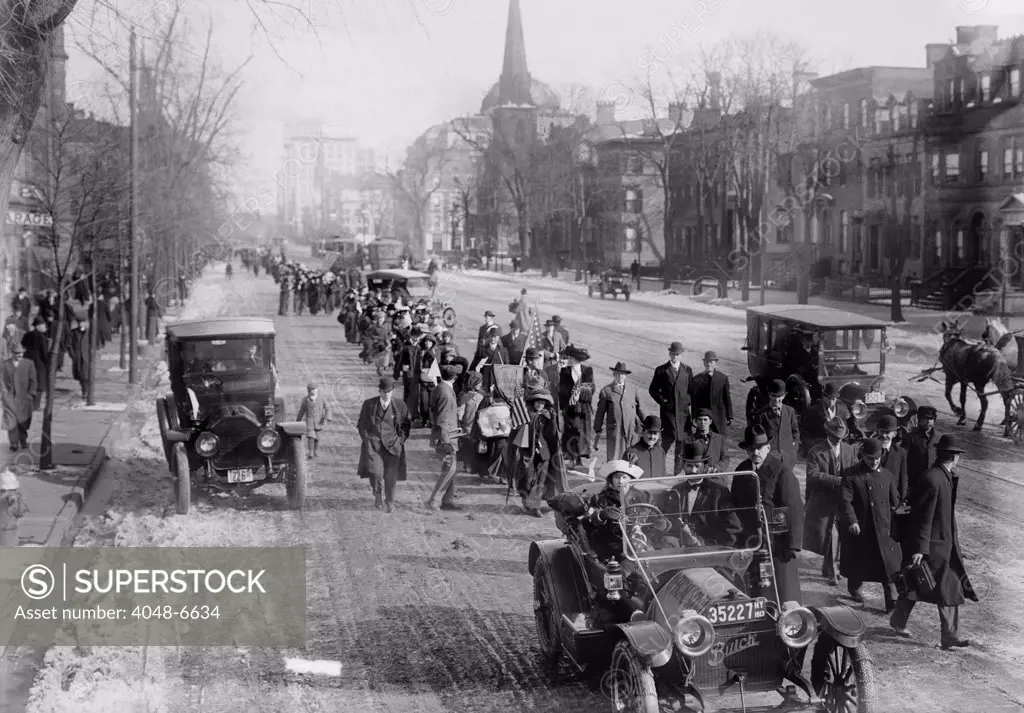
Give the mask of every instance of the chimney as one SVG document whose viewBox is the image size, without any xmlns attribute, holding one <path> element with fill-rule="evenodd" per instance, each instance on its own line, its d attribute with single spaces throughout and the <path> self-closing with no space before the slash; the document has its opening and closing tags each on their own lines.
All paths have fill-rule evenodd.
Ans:
<svg viewBox="0 0 1024 713">
<path fill-rule="evenodd" d="M 721 108 L 721 86 L 722 76 L 720 72 L 709 72 L 707 75 L 710 93 L 710 109 L 718 112 Z"/>
<path fill-rule="evenodd" d="M 687 106 L 686 102 L 671 102 L 668 107 L 668 118 L 672 121 L 675 126 L 680 126 L 683 124 L 685 115 L 687 111 Z"/>
<path fill-rule="evenodd" d="M 978 42 L 984 45 L 988 45 L 994 43 L 998 40 L 998 26 L 992 25 L 976 25 L 972 26 L 956 26 L 957 45 L 968 45 Z"/>
<path fill-rule="evenodd" d="M 950 45 L 943 43 L 931 43 L 926 45 L 926 69 L 933 69 L 936 63 L 940 61 L 946 55 L 950 48 Z"/>
<path fill-rule="evenodd" d="M 596 101 L 596 108 L 597 112 L 596 119 L 597 126 L 609 126 L 615 124 L 615 102 L 611 101 Z"/>
</svg>

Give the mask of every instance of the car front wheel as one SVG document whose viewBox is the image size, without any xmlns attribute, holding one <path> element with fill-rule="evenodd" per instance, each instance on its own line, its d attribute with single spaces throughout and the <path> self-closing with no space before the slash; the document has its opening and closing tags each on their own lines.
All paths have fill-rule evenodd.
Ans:
<svg viewBox="0 0 1024 713">
<path fill-rule="evenodd" d="M 609 672 L 609 688 L 606 692 L 611 702 L 611 710 L 615 713 L 626 711 L 633 713 L 659 713 L 660 709 L 653 673 L 650 667 L 644 664 L 637 653 L 625 639 L 618 641 L 613 651 L 611 665 Z"/>
<path fill-rule="evenodd" d="M 173 450 L 174 470 L 176 477 L 175 489 L 176 493 L 176 507 L 178 515 L 187 515 L 189 511 L 191 502 L 191 474 L 186 450 L 184 444 L 176 443 Z"/>
<path fill-rule="evenodd" d="M 302 437 L 292 437 L 291 459 L 287 469 L 286 480 L 286 490 L 289 508 L 293 510 L 301 510 L 305 502 L 307 479 L 307 465 L 304 441 Z"/>
<path fill-rule="evenodd" d="M 558 624 L 560 616 L 548 567 L 543 561 L 538 563 L 536 572 L 534 576 L 534 604 L 535 620 L 542 657 L 546 663 L 556 667 L 561 657 L 563 649 Z"/>
<path fill-rule="evenodd" d="M 811 665 L 811 680 L 813 689 L 822 700 L 823 709 L 829 713 L 873 713 L 877 710 L 876 705 L 877 694 L 873 664 L 863 643 L 851 648 L 843 646 L 830 636 L 822 634 L 815 643 Z"/>
</svg>

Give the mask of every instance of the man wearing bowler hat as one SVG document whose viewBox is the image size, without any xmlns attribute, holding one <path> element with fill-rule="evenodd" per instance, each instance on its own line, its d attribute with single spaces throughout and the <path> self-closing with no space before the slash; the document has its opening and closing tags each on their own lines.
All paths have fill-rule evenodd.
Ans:
<svg viewBox="0 0 1024 713">
<path fill-rule="evenodd" d="M 714 472 L 727 472 L 729 468 L 728 448 L 724 435 L 713 431 L 713 416 L 711 410 L 707 408 L 698 408 L 694 410 L 695 415 L 692 430 L 688 433 L 684 443 L 692 443 L 701 450 L 708 458 L 708 467 Z"/>
<path fill-rule="evenodd" d="M 769 403 L 755 413 L 753 423 L 762 427 L 770 440 L 773 453 L 779 456 L 785 466 L 791 469 L 795 466 L 800 442 L 799 420 L 793 408 L 783 403 L 786 393 L 786 387 L 783 381 L 776 379 L 771 383 L 769 391 Z"/>
<path fill-rule="evenodd" d="M 957 468 L 964 450 L 952 435 L 943 435 L 935 445 L 937 453 L 935 463 L 911 487 L 911 509 L 907 531 L 903 540 L 903 554 L 913 564 L 925 564 L 932 572 L 937 586 L 931 594 L 923 596 L 914 590 L 900 596 L 890 619 L 890 626 L 901 636 L 909 637 L 910 633 L 906 627 L 911 613 L 917 601 L 926 601 L 938 606 L 942 649 L 969 647 L 972 641 L 959 636 L 959 606 L 967 599 L 977 602 L 978 598 L 966 574 L 958 540 L 955 510 L 959 475 Z"/>
<path fill-rule="evenodd" d="M 691 477 L 672 488 L 679 495 L 682 545 L 689 547 L 711 545 L 730 547 L 736 546 L 742 532 L 742 526 L 732 502 L 729 488 L 714 478 L 707 477 L 700 479 L 692 477 L 711 473 L 710 459 L 696 443 L 685 442 L 682 449 L 683 474 Z"/>
<path fill-rule="evenodd" d="M 518 321 L 514 319 L 510 322 L 510 332 L 501 337 L 501 342 L 507 352 L 509 359 L 509 363 L 518 365 L 522 361 L 527 342 L 527 336 Z"/>
<path fill-rule="evenodd" d="M 681 446 L 690 423 L 690 389 L 693 378 L 692 370 L 680 360 L 684 349 L 680 342 L 673 342 L 669 347 L 669 361 L 656 367 L 649 389 L 649 393 L 659 407 L 662 424 L 664 431 L 662 435 L 662 446 L 667 454 L 669 448 L 675 446 L 674 460 L 675 464 L 673 472 L 678 472 L 681 468 L 680 454 Z"/>
<path fill-rule="evenodd" d="M 717 354 L 713 351 L 707 351 L 703 357 L 704 371 L 694 376 L 692 388 L 692 407 L 695 411 L 699 409 L 705 409 L 710 412 L 714 431 L 727 437 L 733 418 L 733 410 L 730 391 L 729 379 L 725 374 L 717 370 L 718 360 Z"/>
<path fill-rule="evenodd" d="M 488 309 L 484 314 L 485 321 L 478 331 L 478 337 L 477 348 L 480 349 L 488 342 L 489 334 L 492 330 L 492 327 L 496 329 L 500 339 L 501 333 L 501 328 L 495 322 L 495 313 Z"/>
<path fill-rule="evenodd" d="M 651 478 L 659 478 L 666 477 L 666 455 L 659 442 L 663 433 L 661 420 L 658 416 L 650 415 L 643 418 L 641 438 L 623 453 L 622 459 L 639 466 L 644 471 L 644 477 Z"/>
<path fill-rule="evenodd" d="M 613 374 L 613 382 L 603 387 L 600 391 L 594 426 L 594 446 L 596 450 L 603 426 L 605 428 L 606 444 L 606 458 L 610 461 L 621 457 L 622 453 L 636 441 L 637 435 L 641 432 L 644 416 L 637 389 L 627 382 L 627 375 L 631 373 L 624 362 L 619 361 L 611 370 Z"/>
<path fill-rule="evenodd" d="M 847 425 L 847 429 L 857 438 L 862 436 L 856 428 L 856 422 L 846 404 L 840 401 L 838 397 L 838 390 L 835 384 L 830 382 L 824 385 L 820 399 L 806 409 L 800 419 L 801 440 L 804 447 L 809 449 L 826 440 L 827 436 L 825 425 L 834 418 L 840 418 Z"/>
<path fill-rule="evenodd" d="M 801 594 L 797 556 L 802 547 L 803 521 L 803 511 L 798 482 L 792 471 L 772 451 L 770 439 L 762 427 L 755 425 L 746 427 L 743 442 L 739 445 L 747 453 L 747 459 L 737 467 L 737 471 L 755 471 L 760 482 L 761 501 L 771 518 L 771 511 L 775 508 L 787 508 L 789 525 L 787 532 L 773 535 L 771 544 L 776 580 L 780 601 L 801 601 Z M 754 533 L 760 526 L 757 509 L 756 490 L 749 478 L 733 477 L 731 493 L 746 533 Z"/>
<path fill-rule="evenodd" d="M 396 482 L 406 480 L 406 460 L 404 444 L 411 431 L 411 420 L 405 404 L 399 399 L 393 397 L 395 384 L 392 378 L 386 376 L 379 379 L 378 396 L 363 401 L 356 428 L 361 440 L 361 447 L 358 474 L 360 478 L 370 479 L 376 507 L 380 509 L 386 503 L 387 512 L 393 512 Z"/>
<path fill-rule="evenodd" d="M 561 334 L 563 339 L 566 344 L 570 344 L 571 342 L 569 333 L 562 324 L 562 318 L 558 315 L 552 315 L 551 320 L 555 326 L 555 331 L 560 334 Z"/>
<path fill-rule="evenodd" d="M 890 413 L 881 417 L 876 425 L 874 437 L 879 440 L 882 448 L 881 466 L 891 473 L 896 483 L 900 503 L 906 502 L 908 490 L 907 451 L 896 442 L 899 429 L 898 419 Z"/>
<path fill-rule="evenodd" d="M 811 448 L 807 456 L 804 529 L 803 544 L 806 549 L 823 557 L 821 575 L 830 586 L 836 586 L 838 582 L 836 566 L 839 562 L 840 544 L 838 521 L 841 505 L 841 491 L 843 475 L 857 465 L 857 455 L 854 447 L 845 441 L 848 431 L 845 421 L 837 417 L 825 423 L 827 439 Z"/>
</svg>

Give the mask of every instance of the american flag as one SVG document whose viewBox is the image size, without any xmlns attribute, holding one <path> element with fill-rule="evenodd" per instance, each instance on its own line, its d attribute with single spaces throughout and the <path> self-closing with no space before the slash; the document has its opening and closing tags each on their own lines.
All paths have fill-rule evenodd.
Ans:
<svg viewBox="0 0 1024 713">
<path fill-rule="evenodd" d="M 519 384 L 516 388 L 510 404 L 511 420 L 512 429 L 518 429 L 529 421 L 529 416 L 523 386 Z"/>
<path fill-rule="evenodd" d="M 520 366 L 523 366 L 525 362 L 525 351 L 530 348 L 541 349 L 541 343 L 542 333 L 539 315 L 536 315 L 528 329 L 527 334 L 524 351 L 520 361 Z"/>
</svg>

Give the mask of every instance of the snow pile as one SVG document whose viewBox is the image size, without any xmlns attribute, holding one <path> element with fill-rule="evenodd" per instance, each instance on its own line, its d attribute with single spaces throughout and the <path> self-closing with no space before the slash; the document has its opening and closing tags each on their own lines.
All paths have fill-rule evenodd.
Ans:
<svg viewBox="0 0 1024 713">
<path fill-rule="evenodd" d="M 26 713 L 107 713 L 120 710 L 144 710 L 150 713 L 163 713 L 173 709 L 161 693 L 166 689 L 162 684 L 165 679 L 164 656 L 169 652 L 160 647 L 151 647 L 146 651 L 139 647 L 62 647 L 51 649 L 46 655 L 26 708 Z"/>
</svg>

